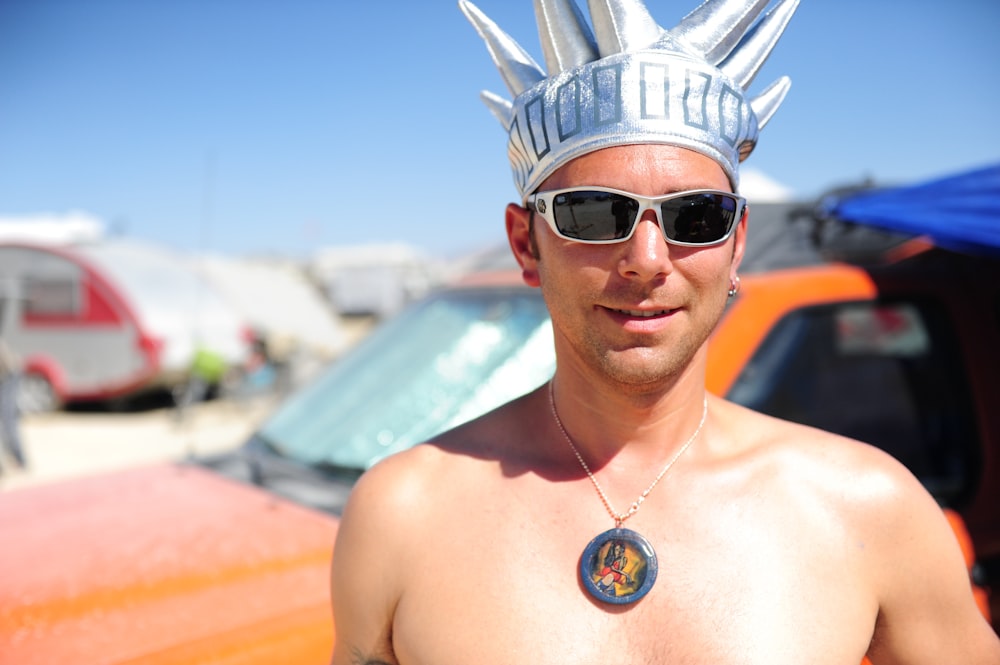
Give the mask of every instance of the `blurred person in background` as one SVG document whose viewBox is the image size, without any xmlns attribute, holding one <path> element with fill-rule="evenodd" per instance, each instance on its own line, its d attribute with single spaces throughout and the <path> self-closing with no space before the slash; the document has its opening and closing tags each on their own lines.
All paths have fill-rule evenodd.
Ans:
<svg viewBox="0 0 1000 665">
<path fill-rule="evenodd" d="M 4 339 L 0 336 L 0 445 L 6 457 L 15 468 L 22 469 L 26 468 L 26 461 L 23 451 L 20 433 L 20 409 L 18 403 L 18 391 L 21 369 L 19 360 L 17 356 Z M 8 462 L 0 459 L 0 472 Z"/>
</svg>

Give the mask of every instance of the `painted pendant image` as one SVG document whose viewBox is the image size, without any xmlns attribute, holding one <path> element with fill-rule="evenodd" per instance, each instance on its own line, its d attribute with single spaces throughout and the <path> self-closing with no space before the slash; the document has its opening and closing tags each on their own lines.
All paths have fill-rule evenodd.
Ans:
<svg viewBox="0 0 1000 665">
<path fill-rule="evenodd" d="M 614 604 L 627 604 L 637 601 L 647 594 L 654 584 L 658 569 L 656 554 L 648 541 L 638 533 L 625 528 L 614 528 L 599 534 L 586 547 L 580 560 L 580 574 L 584 586 L 591 595 L 602 602 Z"/>
</svg>

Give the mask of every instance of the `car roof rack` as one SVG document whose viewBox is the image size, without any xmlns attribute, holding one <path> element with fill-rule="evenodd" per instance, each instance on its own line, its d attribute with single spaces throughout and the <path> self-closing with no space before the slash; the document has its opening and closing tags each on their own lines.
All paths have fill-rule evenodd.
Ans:
<svg viewBox="0 0 1000 665">
<path fill-rule="evenodd" d="M 812 201 L 750 203 L 750 229 L 742 268 L 748 272 L 840 262 L 863 266 L 882 264 L 898 259 L 903 248 L 913 241 L 915 236 L 839 219 L 830 212 L 837 200 L 860 192 L 878 189 L 870 180 L 858 184 L 831 188 Z"/>
</svg>

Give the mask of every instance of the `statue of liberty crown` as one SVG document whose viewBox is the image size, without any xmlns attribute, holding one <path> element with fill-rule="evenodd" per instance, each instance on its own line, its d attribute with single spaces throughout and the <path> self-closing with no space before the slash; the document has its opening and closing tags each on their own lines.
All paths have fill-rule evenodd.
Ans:
<svg viewBox="0 0 1000 665">
<path fill-rule="evenodd" d="M 772 10 L 761 16 L 771 0 L 707 0 L 669 31 L 657 25 L 641 0 L 588 0 L 593 32 L 573 0 L 534 0 L 544 58 L 550 72 L 548 76 L 526 51 L 468 0 L 459 0 L 460 8 L 481 35 L 513 98 L 513 102 L 486 91 L 481 97 L 508 132 L 508 154 L 522 203 L 548 176 L 571 159 L 605 147 L 644 143 L 660 143 L 688 148 L 711 157 L 724 169 L 735 191 L 738 186 L 738 166 L 753 150 L 760 131 L 783 101 L 791 82 L 783 76 L 750 101 L 744 94 L 785 29 L 799 0 L 780 0 Z"/>
</svg>

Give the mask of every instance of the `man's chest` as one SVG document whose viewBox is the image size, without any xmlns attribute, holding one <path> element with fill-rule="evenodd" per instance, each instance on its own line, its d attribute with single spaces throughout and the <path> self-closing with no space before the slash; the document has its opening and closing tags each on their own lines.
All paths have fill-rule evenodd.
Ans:
<svg viewBox="0 0 1000 665">
<path fill-rule="evenodd" d="M 845 570 L 837 571 L 838 555 L 818 559 L 814 551 L 804 552 L 789 534 L 768 533 L 767 526 L 726 530 L 724 519 L 711 528 L 654 529 L 647 534 L 656 554 L 659 572 L 647 595 L 635 604 L 618 606 L 596 600 L 584 589 L 579 576 L 579 556 L 595 532 L 552 520 L 527 523 L 513 520 L 451 531 L 418 557 L 394 619 L 393 641 L 400 663 L 508 663 L 526 661 L 541 663 L 745 663 L 803 662 L 852 665 L 862 659 L 875 613 L 864 593 Z"/>
</svg>

